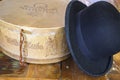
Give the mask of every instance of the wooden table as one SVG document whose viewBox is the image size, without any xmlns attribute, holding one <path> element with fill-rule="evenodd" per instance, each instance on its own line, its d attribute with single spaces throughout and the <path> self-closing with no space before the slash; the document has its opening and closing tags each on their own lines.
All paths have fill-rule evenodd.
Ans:
<svg viewBox="0 0 120 80">
<path fill-rule="evenodd" d="M 8 56 L 3 55 L 5 54 L 0 53 L 0 80 L 107 80 L 107 78 L 108 76 L 110 80 L 120 80 L 120 72 L 119 67 L 120 69 L 120 53 L 116 55 L 115 56 L 114 58 L 117 65 L 118 69 L 116 70 L 112 70 L 108 75 L 106 78 L 106 76 L 96 77 L 92 77 L 87 75 L 80 70 L 75 63 L 72 58 L 71 56 L 69 59 L 68 59 L 62 62 L 53 64 L 41 65 L 31 64 L 27 64 L 27 66 L 25 67 L 20 67 L 19 62 L 20 61 L 17 61 L 8 57 Z M 118 70 L 119 70 L 119 72 L 117 71 Z"/>
</svg>

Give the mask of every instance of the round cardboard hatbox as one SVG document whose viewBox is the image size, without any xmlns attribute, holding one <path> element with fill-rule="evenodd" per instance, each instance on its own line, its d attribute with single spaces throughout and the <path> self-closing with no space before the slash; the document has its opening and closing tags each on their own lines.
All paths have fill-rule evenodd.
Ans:
<svg viewBox="0 0 120 80">
<path fill-rule="evenodd" d="M 69 56 L 69 51 L 66 42 L 65 38 L 64 25 L 65 10 L 69 0 L 3 0 L 1 1 L 0 2 L 0 46 L 3 52 L 7 55 L 15 59 L 18 59 L 18 61 L 20 57 L 20 53 L 22 53 L 22 57 L 24 58 L 25 62 L 32 63 L 40 64 L 44 64 L 53 63 L 61 61 L 65 59 Z M 22 42 L 21 40 L 22 38 Z"/>
</svg>

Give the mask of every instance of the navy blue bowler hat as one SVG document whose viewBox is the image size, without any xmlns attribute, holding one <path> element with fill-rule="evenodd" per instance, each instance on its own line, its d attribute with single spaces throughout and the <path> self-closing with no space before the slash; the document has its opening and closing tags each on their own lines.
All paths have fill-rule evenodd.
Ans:
<svg viewBox="0 0 120 80">
<path fill-rule="evenodd" d="M 82 70 L 86 73 L 93 76 L 101 76 L 108 72 L 110 69 L 112 65 L 113 59 L 113 55 L 118 52 L 120 51 L 120 17 L 119 13 L 113 5 L 109 3 L 104 1 L 100 1 L 93 4 L 88 7 L 82 3 L 78 1 L 74 0 L 69 3 L 66 10 L 65 23 L 65 27 L 67 42 L 71 53 L 75 61 L 81 70 Z"/>
</svg>

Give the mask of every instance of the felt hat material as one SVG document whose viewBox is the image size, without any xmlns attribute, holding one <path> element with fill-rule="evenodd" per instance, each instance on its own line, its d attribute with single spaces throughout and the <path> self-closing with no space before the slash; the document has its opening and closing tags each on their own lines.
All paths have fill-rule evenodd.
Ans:
<svg viewBox="0 0 120 80">
<path fill-rule="evenodd" d="M 65 23 L 65 27 L 66 35 L 68 45 L 71 53 L 75 61 L 79 67 L 80 68 L 86 73 L 93 76 L 100 76 L 105 74 L 108 72 L 112 65 L 113 59 L 113 55 L 119 51 L 120 49 L 120 17 L 119 13 L 113 5 L 109 3 L 104 1 L 100 1 L 93 4 L 88 7 L 84 4 L 78 1 L 74 0 L 68 4 L 66 11 Z"/>
</svg>

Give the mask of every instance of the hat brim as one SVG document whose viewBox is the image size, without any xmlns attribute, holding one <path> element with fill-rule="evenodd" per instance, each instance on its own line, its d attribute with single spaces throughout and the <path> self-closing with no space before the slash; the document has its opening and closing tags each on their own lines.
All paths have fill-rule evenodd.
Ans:
<svg viewBox="0 0 120 80">
<path fill-rule="evenodd" d="M 82 3 L 78 1 L 71 1 L 67 7 L 66 11 L 65 22 L 65 27 L 66 35 L 68 46 L 70 50 L 72 56 L 79 68 L 83 70 L 83 71 L 89 75 L 95 76 L 99 76 L 103 75 L 108 72 L 112 65 L 113 60 L 113 56 L 111 56 L 107 58 L 103 58 L 99 60 L 96 61 L 90 60 L 86 57 L 83 54 L 78 46 L 78 41 L 76 31 L 76 13 L 77 13 L 82 10 L 87 6 Z M 81 40 L 80 43 L 82 43 Z"/>
</svg>

